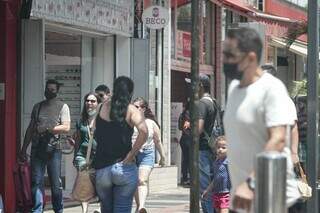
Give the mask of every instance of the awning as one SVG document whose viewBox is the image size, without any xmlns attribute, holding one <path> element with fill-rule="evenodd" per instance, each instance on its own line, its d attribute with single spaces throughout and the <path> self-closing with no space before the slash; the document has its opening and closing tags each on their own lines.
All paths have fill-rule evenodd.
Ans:
<svg viewBox="0 0 320 213">
<path fill-rule="evenodd" d="M 258 21 L 262 20 L 264 21 L 279 22 L 285 24 L 291 23 L 295 21 L 285 17 L 277 16 L 265 13 L 262 12 L 246 4 L 241 0 L 210 0 L 214 3 L 220 6 L 232 11 L 241 15 Z"/>
<path fill-rule="evenodd" d="M 296 42 L 293 42 L 289 49 L 289 51 L 290 51 L 296 54 L 300 55 L 304 57 L 307 57 L 307 43 L 298 41 L 294 41 Z M 270 40 L 270 44 L 273 46 L 281 48 L 287 48 L 285 39 L 281 38 L 272 37 Z"/>
</svg>

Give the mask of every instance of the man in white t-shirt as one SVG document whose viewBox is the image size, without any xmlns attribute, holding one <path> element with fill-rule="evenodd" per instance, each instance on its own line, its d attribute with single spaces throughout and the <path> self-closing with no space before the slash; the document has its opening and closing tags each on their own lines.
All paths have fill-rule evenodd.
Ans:
<svg viewBox="0 0 320 213">
<path fill-rule="evenodd" d="M 259 66 L 263 47 L 262 42 L 258 34 L 255 30 L 247 28 L 238 28 L 229 30 L 224 45 L 224 71 L 227 78 L 233 79 L 229 87 L 228 98 L 224 120 L 226 135 L 229 144 L 228 153 L 228 157 L 230 161 L 230 171 L 232 186 L 232 209 L 237 210 L 242 209 L 252 211 L 252 203 L 254 196 L 254 182 L 255 178 L 254 169 L 254 164 L 257 154 L 264 151 L 277 151 L 282 152 L 285 147 L 286 126 L 294 123 L 293 113 L 289 111 L 289 97 L 286 89 L 282 82 L 270 74 L 263 71 Z M 291 206 L 299 197 L 293 175 L 288 175 L 287 180 L 290 184 L 290 189 L 283 189 L 290 193 L 286 205 Z"/>
</svg>

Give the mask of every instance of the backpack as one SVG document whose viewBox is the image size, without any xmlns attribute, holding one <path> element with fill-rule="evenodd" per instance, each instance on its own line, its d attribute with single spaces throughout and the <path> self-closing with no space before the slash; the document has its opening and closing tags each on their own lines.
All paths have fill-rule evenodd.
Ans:
<svg viewBox="0 0 320 213">
<path fill-rule="evenodd" d="M 224 135 L 224 129 L 223 124 L 222 113 L 221 109 L 218 103 L 213 98 L 209 97 L 204 97 L 205 99 L 210 100 L 213 104 L 213 108 L 215 109 L 216 113 L 215 112 L 215 117 L 213 118 L 214 122 L 210 135 L 208 132 L 204 131 L 204 134 L 207 140 L 208 140 L 208 144 L 212 150 L 215 150 L 215 142 L 218 137 Z"/>
</svg>

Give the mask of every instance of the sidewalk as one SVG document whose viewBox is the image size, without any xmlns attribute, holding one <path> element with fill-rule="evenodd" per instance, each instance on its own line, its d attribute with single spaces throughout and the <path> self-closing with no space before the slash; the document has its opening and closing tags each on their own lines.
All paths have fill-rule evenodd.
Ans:
<svg viewBox="0 0 320 213">
<path fill-rule="evenodd" d="M 149 213 L 184 213 L 189 212 L 189 188 L 185 188 L 179 187 L 178 188 L 172 189 L 165 191 L 163 191 L 152 194 L 149 195 L 146 203 L 146 207 Z M 81 208 L 82 207 L 79 206 L 75 207 L 65 208 L 64 213 L 81 213 Z M 92 213 L 94 209 L 99 209 L 99 204 L 94 203 L 96 204 L 91 204 L 89 207 L 89 213 Z M 53 211 L 49 210 L 43 212 L 47 213 L 53 213 Z M 135 206 L 133 206 L 133 208 L 132 212 L 134 212 L 135 208 Z"/>
</svg>

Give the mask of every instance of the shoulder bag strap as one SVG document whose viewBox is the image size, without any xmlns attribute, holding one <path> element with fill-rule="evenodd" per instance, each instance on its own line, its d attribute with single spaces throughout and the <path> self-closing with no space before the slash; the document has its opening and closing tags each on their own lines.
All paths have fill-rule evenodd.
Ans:
<svg viewBox="0 0 320 213">
<path fill-rule="evenodd" d="M 93 138 L 93 133 L 92 135 L 89 127 L 89 123 L 87 126 L 87 127 L 89 138 L 89 142 L 87 150 L 86 159 L 86 164 L 88 165 L 90 161 L 90 157 L 92 148 Z"/>
<path fill-rule="evenodd" d="M 35 123 L 36 121 L 35 126 L 35 130 L 32 131 L 36 131 L 36 134 L 38 134 L 38 127 L 37 129 L 39 121 L 39 117 L 41 109 L 43 103 L 42 100 L 39 104 L 37 112 L 35 119 Z"/>
</svg>

